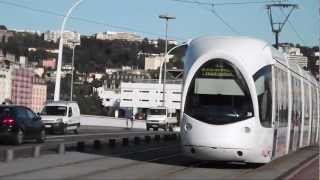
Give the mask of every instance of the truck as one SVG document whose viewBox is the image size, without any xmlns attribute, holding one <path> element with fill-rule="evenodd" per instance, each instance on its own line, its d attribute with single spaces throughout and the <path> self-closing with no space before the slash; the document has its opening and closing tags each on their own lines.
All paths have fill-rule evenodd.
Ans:
<svg viewBox="0 0 320 180">
<path fill-rule="evenodd" d="M 173 131 L 173 127 L 177 125 L 178 124 L 177 115 L 176 111 L 174 109 L 170 109 L 163 107 L 153 107 L 148 110 L 146 120 L 146 128 L 148 132 L 152 127 L 153 131 L 157 131 L 160 128 L 166 131 Z"/>
</svg>

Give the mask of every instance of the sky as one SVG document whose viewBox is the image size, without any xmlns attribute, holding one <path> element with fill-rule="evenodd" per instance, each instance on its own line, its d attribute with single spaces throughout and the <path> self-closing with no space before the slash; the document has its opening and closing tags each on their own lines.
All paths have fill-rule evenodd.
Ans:
<svg viewBox="0 0 320 180">
<path fill-rule="evenodd" d="M 189 3 L 173 0 L 83 0 L 81 4 L 72 12 L 71 17 L 81 18 L 83 20 L 69 18 L 66 25 L 66 29 L 79 32 L 86 35 L 91 35 L 97 32 L 112 31 L 131 32 L 135 32 L 144 37 L 151 38 L 164 38 L 165 32 L 165 20 L 157 18 L 161 14 L 169 14 L 177 18 L 169 21 L 168 35 L 170 39 L 175 39 L 181 42 L 194 38 L 207 35 L 220 36 L 245 36 L 257 38 L 264 40 L 270 43 L 274 43 L 274 36 L 272 32 L 265 4 L 270 4 L 270 0 L 234 0 L 198 0 L 198 2 L 214 2 L 214 6 Z M 59 30 L 63 19 L 59 14 L 66 14 L 67 10 L 78 0 L 0 0 L 0 24 L 6 25 L 9 29 L 26 30 L 37 30 L 43 32 L 49 30 Z M 319 0 L 287 0 L 286 3 L 291 3 L 298 4 L 299 8 L 294 11 L 280 34 L 280 42 L 286 42 L 308 46 L 319 46 L 319 35 L 320 19 L 317 13 L 319 8 Z M 282 21 L 285 13 L 275 9 L 274 14 L 276 15 L 275 20 Z M 260 3 L 237 5 L 221 5 L 221 3 L 230 3 L 238 2 L 242 3 L 249 2 L 262 2 Z"/>
</svg>

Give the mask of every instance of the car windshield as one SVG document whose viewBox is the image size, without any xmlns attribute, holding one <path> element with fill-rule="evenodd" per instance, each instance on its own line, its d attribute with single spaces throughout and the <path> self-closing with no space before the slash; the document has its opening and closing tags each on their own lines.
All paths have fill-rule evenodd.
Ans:
<svg viewBox="0 0 320 180">
<path fill-rule="evenodd" d="M 149 115 L 166 115 L 166 110 L 164 109 L 149 109 Z"/>
<path fill-rule="evenodd" d="M 45 106 L 41 113 L 41 115 L 51 115 L 62 116 L 66 116 L 67 112 L 67 107 L 65 106 Z"/>
</svg>

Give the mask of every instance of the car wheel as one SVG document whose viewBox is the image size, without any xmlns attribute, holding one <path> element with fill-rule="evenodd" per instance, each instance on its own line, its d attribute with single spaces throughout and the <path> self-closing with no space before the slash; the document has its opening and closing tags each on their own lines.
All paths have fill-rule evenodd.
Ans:
<svg viewBox="0 0 320 180">
<path fill-rule="evenodd" d="M 38 143 L 44 143 L 46 138 L 46 133 L 45 129 L 42 129 L 40 133 L 38 138 L 36 139 Z"/>
<path fill-rule="evenodd" d="M 14 143 L 15 145 L 19 145 L 23 143 L 24 137 L 24 133 L 20 128 L 17 133 L 15 135 L 14 139 Z"/>
</svg>

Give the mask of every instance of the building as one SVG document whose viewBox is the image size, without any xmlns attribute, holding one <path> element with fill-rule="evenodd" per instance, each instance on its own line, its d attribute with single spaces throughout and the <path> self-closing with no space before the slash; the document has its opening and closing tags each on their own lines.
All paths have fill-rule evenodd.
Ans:
<svg viewBox="0 0 320 180">
<path fill-rule="evenodd" d="M 144 69 L 147 70 L 154 70 L 158 69 L 161 65 L 164 59 L 164 58 L 163 54 L 145 54 L 145 64 Z M 169 59 L 173 57 L 173 55 L 168 55 L 168 58 L 166 62 L 169 62 Z"/>
<path fill-rule="evenodd" d="M 133 108 L 133 112 L 136 113 L 138 108 L 149 108 L 154 107 L 163 106 L 163 84 L 157 83 L 158 79 L 154 81 L 146 80 L 136 83 L 121 83 L 121 94 L 120 107 Z M 167 81 L 166 85 L 165 98 L 165 106 L 169 109 L 175 109 L 177 110 L 181 108 L 182 81 L 177 80 L 175 81 Z"/>
<path fill-rule="evenodd" d="M 53 70 L 56 69 L 56 59 L 54 58 L 48 58 L 50 59 L 46 59 L 42 60 L 42 65 L 44 68 Z"/>
<path fill-rule="evenodd" d="M 20 65 L 24 67 L 28 65 L 28 58 L 24 56 L 20 56 L 19 59 L 19 61 Z"/>
<path fill-rule="evenodd" d="M 78 45 L 80 45 L 80 33 L 72 31 L 64 31 L 63 34 L 63 44 L 71 48 L 74 44 L 75 42 Z M 60 37 L 60 31 L 46 31 L 44 34 L 44 40 L 47 41 L 53 42 L 57 43 Z"/>
<path fill-rule="evenodd" d="M 120 107 L 120 109 L 125 109 L 133 112 L 134 113 L 140 112 L 146 109 L 154 107 L 163 106 L 163 84 L 159 84 L 157 79 L 141 79 L 130 82 L 121 82 L 119 89 L 115 89 L 111 88 L 105 84 L 101 87 L 97 88 L 98 95 L 102 100 L 104 106 L 109 107 Z M 175 110 L 180 110 L 181 108 L 182 82 L 182 80 L 168 80 L 166 85 L 165 104 L 168 109 Z"/>
<path fill-rule="evenodd" d="M 32 79 L 32 100 L 31 109 L 36 112 L 40 112 L 42 109 L 47 99 L 47 87 L 46 82 L 42 79 L 35 75 Z"/>
<path fill-rule="evenodd" d="M 12 31 L 4 29 L 0 29 L 0 42 L 5 43 L 7 43 L 9 38 L 14 36 L 14 31 Z"/>
<path fill-rule="evenodd" d="M 6 53 L 2 50 L 0 48 L 0 61 L 7 60 L 12 62 L 16 62 L 15 61 L 16 58 L 14 54 L 11 54 L 7 52 Z"/>
<path fill-rule="evenodd" d="M 136 34 L 137 33 L 123 32 L 116 32 L 109 31 L 105 32 L 99 32 L 95 35 L 97 40 L 118 40 L 135 41 L 142 41 L 142 37 Z"/>
<path fill-rule="evenodd" d="M 145 57 L 145 62 L 144 69 L 147 70 L 155 70 L 159 68 L 164 58 L 162 55 L 158 54 L 151 54 L 153 55 L 149 55 Z"/>
<path fill-rule="evenodd" d="M 287 44 L 282 44 L 280 47 L 283 53 L 284 52 L 287 56 L 289 61 L 295 62 L 297 64 L 302 68 L 304 69 L 308 68 L 308 58 L 301 53 L 300 48 L 293 47 Z"/>
<path fill-rule="evenodd" d="M 0 103 L 2 103 L 7 99 L 11 99 L 12 79 L 12 77 L 13 67 L 9 65 L 12 64 L 8 61 L 0 61 L 0 97 Z"/>
<path fill-rule="evenodd" d="M 33 69 L 27 68 L 20 68 L 18 69 L 14 69 L 13 71 L 12 88 L 12 92 L 11 99 L 14 104 L 21 105 L 29 107 L 32 107 L 32 90 L 33 78 L 34 74 Z"/>
<path fill-rule="evenodd" d="M 100 97 L 102 101 L 102 105 L 106 107 L 115 107 L 119 106 L 120 100 L 120 90 L 108 89 L 104 84 L 104 86 L 97 88 L 96 91 L 97 92 L 99 97 Z"/>
</svg>

